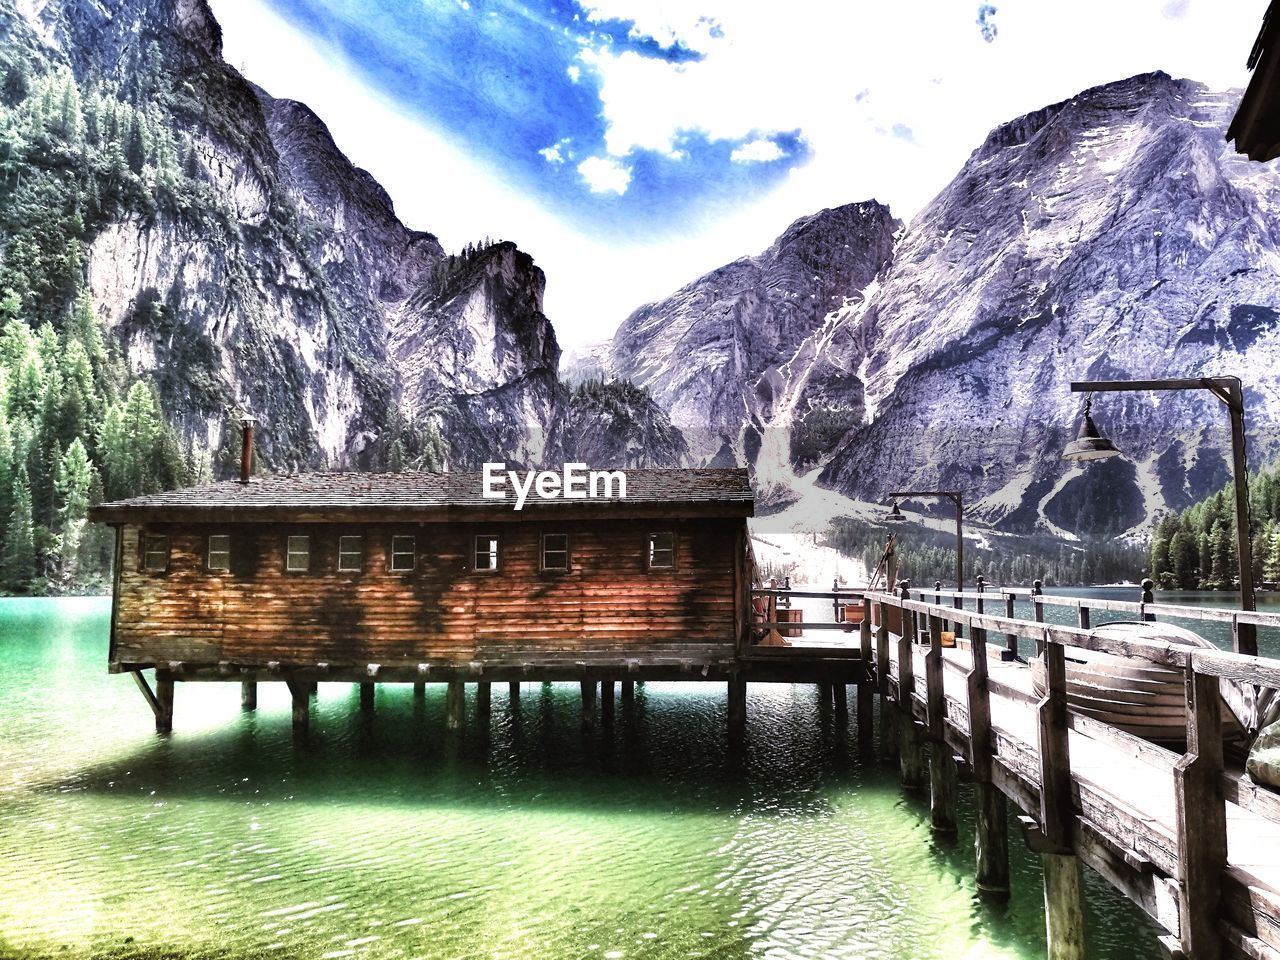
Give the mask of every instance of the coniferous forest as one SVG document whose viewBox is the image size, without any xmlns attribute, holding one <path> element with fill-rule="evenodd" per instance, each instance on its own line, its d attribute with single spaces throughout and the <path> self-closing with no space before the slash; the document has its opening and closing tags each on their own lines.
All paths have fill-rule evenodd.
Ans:
<svg viewBox="0 0 1280 960">
<path fill-rule="evenodd" d="M 1159 587 L 1167 589 L 1236 589 L 1238 584 L 1238 560 L 1234 492 L 1230 485 L 1184 511 L 1167 514 L 1156 524 L 1150 544 L 1149 563 L 1152 577 Z M 1250 476 L 1248 484 L 1252 532 L 1254 583 L 1280 581 L 1280 468 L 1273 467 Z"/>
<path fill-rule="evenodd" d="M 67 70 L 31 77 L 21 62 L 6 65 L 0 87 L 0 230 L 4 242 L 0 270 L 0 588 L 10 592 L 76 592 L 100 589 L 110 564 L 110 533 L 87 525 L 86 514 L 92 503 L 188 483 L 209 469 L 184 457 L 177 436 L 167 424 L 152 384 L 130 378 L 82 283 L 82 252 L 94 221 L 125 210 L 145 216 L 161 203 L 177 208 L 196 203 L 205 189 L 190 162 L 190 144 L 179 142 L 149 112 L 148 63 L 139 63 L 137 86 L 128 97 L 107 88 L 82 91 Z"/>
</svg>

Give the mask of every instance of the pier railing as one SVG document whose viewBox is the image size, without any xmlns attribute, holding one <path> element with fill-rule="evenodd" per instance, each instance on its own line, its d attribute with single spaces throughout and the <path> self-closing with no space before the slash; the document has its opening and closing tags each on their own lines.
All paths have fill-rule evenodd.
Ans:
<svg viewBox="0 0 1280 960">
<path fill-rule="evenodd" d="M 749 656 L 832 656 L 846 658 L 857 657 L 862 650 L 861 622 L 865 608 L 865 590 L 837 589 L 829 591 L 798 590 L 787 587 L 754 588 L 750 591 L 752 616 L 749 626 L 749 643 L 743 653 Z M 830 620 L 810 619 L 808 612 L 802 612 L 804 619 L 789 619 L 780 615 L 781 610 L 796 610 L 790 604 L 797 599 L 818 599 L 832 601 L 832 615 Z M 790 639 L 801 639 L 798 635 L 810 630 L 824 632 L 829 641 L 814 643 L 808 637 L 803 645 L 789 645 Z M 832 636 L 832 632 L 848 635 L 848 639 Z"/>
<path fill-rule="evenodd" d="M 1028 591 L 1000 591 L 996 613 L 987 613 L 992 594 L 924 591 L 932 601 L 898 594 L 867 593 L 863 645 L 873 646 L 874 678 L 884 712 L 890 703 L 899 711 L 897 745 L 905 784 L 924 780 L 920 735 L 931 742 L 928 777 L 934 798 L 947 792 L 948 764 L 954 777 L 953 746 L 969 765 L 980 792 L 997 787 L 1021 807 L 1029 846 L 1046 856 L 1046 889 L 1052 941 L 1054 921 L 1073 922 L 1068 904 L 1054 904 L 1049 858 L 1079 857 L 1112 881 L 1169 932 L 1170 942 L 1190 958 L 1249 953 L 1260 942 L 1249 926 L 1254 916 L 1247 872 L 1235 870 L 1227 859 L 1227 803 L 1280 826 L 1280 796 L 1225 769 L 1220 684 L 1224 680 L 1280 689 L 1280 661 L 1164 642 L 1097 634 L 1088 629 L 1090 608 L 1129 613 L 1280 627 L 1280 615 L 1176 605 L 1054 597 Z M 1186 678 L 1186 750 L 1181 755 L 1072 709 L 1068 704 L 1065 653 L 1067 646 L 1132 658 L 1183 671 Z M 1142 796 L 1107 796 L 1103 785 L 1073 774 L 1069 734 L 1104 741 L 1169 775 L 1175 807 L 1169 823 L 1136 823 L 1131 811 L 1143 809 Z M 1044 663 L 1044 693 L 1038 699 L 991 676 L 988 667 L 988 637 L 1033 640 Z M 1036 749 L 1019 753 L 992 721 L 992 692 L 1034 714 Z M 1043 610 L 1050 603 L 1077 608 L 1080 622 L 1075 627 L 1044 623 Z M 947 623 L 962 626 L 969 639 L 944 657 L 943 634 Z M 1119 772 L 1114 778 L 1124 791 L 1160 791 L 1161 786 Z M 1009 616 L 1012 596 L 1030 597 L 1037 619 L 1027 620 Z M 963 696 L 946 689 L 946 671 L 963 675 Z M 890 635 L 886 610 L 900 610 L 902 633 Z M 916 676 L 916 657 L 924 637 L 923 678 Z M 970 598 L 981 604 L 981 612 L 955 606 Z M 1167 829 L 1173 835 L 1166 849 L 1159 835 Z M 873 640 L 871 613 L 880 608 Z M 1062 865 L 1053 859 L 1054 877 Z"/>
</svg>

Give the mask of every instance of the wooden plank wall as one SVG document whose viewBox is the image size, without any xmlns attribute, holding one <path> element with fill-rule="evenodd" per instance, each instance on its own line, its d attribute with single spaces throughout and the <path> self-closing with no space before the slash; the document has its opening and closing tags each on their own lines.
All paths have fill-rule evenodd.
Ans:
<svg viewBox="0 0 1280 960">
<path fill-rule="evenodd" d="M 141 527 L 123 526 L 114 661 L 125 664 L 177 660 L 187 663 L 315 663 L 345 664 L 540 660 L 539 654 L 576 652 L 678 653 L 680 648 L 723 644 L 729 656 L 737 637 L 735 576 L 743 519 L 701 519 L 656 522 L 627 520 L 494 524 L 434 524 L 356 527 L 335 524 L 190 526 L 151 525 L 145 531 L 170 536 L 169 570 L 161 574 L 141 570 Z M 560 574 L 540 571 L 541 533 L 568 533 L 571 547 L 571 571 Z M 677 569 L 647 570 L 647 534 L 662 529 L 677 533 Z M 481 532 L 499 535 L 501 568 L 497 573 L 471 570 L 472 538 Z M 364 536 L 365 570 L 359 574 L 337 572 L 337 538 L 345 533 Z M 410 573 L 390 572 L 390 537 L 410 533 L 417 538 L 418 567 Z M 213 573 L 206 570 L 207 537 L 213 532 L 232 535 L 232 572 Z M 285 573 L 285 539 L 290 534 L 311 536 L 311 572 Z"/>
</svg>

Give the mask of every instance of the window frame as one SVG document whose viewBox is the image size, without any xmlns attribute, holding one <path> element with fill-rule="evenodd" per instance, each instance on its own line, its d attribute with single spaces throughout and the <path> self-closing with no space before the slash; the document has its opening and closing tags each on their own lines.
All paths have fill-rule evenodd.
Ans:
<svg viewBox="0 0 1280 960">
<path fill-rule="evenodd" d="M 417 539 L 416 534 L 392 534 L 389 539 L 387 550 L 387 566 L 388 572 L 398 574 L 413 573 L 417 568 Z M 412 563 L 407 567 L 401 567 L 396 565 L 396 557 L 409 555 Z M 396 542 L 398 541 L 409 540 L 411 545 L 409 550 L 396 550 Z"/>
<path fill-rule="evenodd" d="M 540 537 L 540 572 L 551 574 L 564 574 L 572 571 L 572 562 L 571 539 L 569 534 L 558 532 L 543 532 Z M 563 554 L 564 558 L 563 566 L 547 566 L 547 553 Z M 564 544 L 563 549 L 548 550 L 547 540 L 553 537 L 562 537 Z"/>
<path fill-rule="evenodd" d="M 312 569 L 312 563 L 311 534 L 294 534 L 285 536 L 284 573 L 295 575 L 305 575 L 310 573 Z M 294 568 L 291 564 L 292 557 L 303 552 L 292 549 L 292 541 L 301 540 L 305 541 L 306 566 L 302 568 Z"/>
<path fill-rule="evenodd" d="M 645 554 L 646 564 L 646 569 L 650 571 L 668 572 L 678 570 L 678 538 L 675 530 L 659 530 L 650 532 L 647 537 Z M 671 560 L 669 564 L 654 564 L 655 544 L 655 538 L 664 536 L 671 538 L 670 552 Z"/>
<path fill-rule="evenodd" d="M 206 571 L 212 573 L 230 573 L 232 569 L 232 536 L 227 533 L 211 533 L 206 537 L 205 565 Z M 224 539 L 226 543 L 225 549 L 215 551 L 213 545 L 214 539 Z M 225 556 L 225 566 L 214 566 L 213 559 L 215 553 L 220 556 Z"/>
<path fill-rule="evenodd" d="M 472 538 L 471 561 L 472 572 L 483 574 L 498 574 L 501 570 L 501 536 L 496 533 L 474 534 Z M 479 567 L 478 562 L 480 555 L 480 540 L 493 541 L 492 549 L 486 550 L 484 556 L 492 558 L 493 566 Z"/>
<path fill-rule="evenodd" d="M 153 574 L 169 572 L 171 558 L 171 539 L 168 534 L 144 533 L 140 535 L 139 546 L 140 550 L 139 563 L 140 572 Z M 158 568 L 150 566 L 148 559 L 153 553 L 157 554 L 162 552 L 164 557 L 164 566 Z M 154 542 L 163 542 L 163 551 L 155 549 L 150 545 Z"/>
<path fill-rule="evenodd" d="M 337 539 L 336 560 L 336 568 L 338 573 L 349 574 L 358 574 L 365 572 L 366 554 L 364 542 L 365 538 L 363 534 L 340 534 Z M 358 558 L 356 567 L 344 567 L 344 556 L 355 556 Z M 358 544 L 357 550 L 344 550 L 343 543 L 350 540 L 356 540 Z"/>
</svg>

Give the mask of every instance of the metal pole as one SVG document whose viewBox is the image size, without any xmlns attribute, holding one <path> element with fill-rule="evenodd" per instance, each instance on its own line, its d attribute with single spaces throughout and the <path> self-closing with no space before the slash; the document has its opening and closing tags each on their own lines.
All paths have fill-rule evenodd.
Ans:
<svg viewBox="0 0 1280 960">
<path fill-rule="evenodd" d="M 963 582 L 964 578 L 963 567 L 963 515 L 962 494 L 956 493 L 954 497 L 956 509 L 957 565 L 957 592 L 963 592 Z"/>
<path fill-rule="evenodd" d="M 1256 600 L 1253 576 L 1253 557 L 1247 484 L 1247 468 L 1245 444 L 1243 397 L 1241 383 L 1237 380 L 1228 387 L 1232 440 L 1233 477 L 1236 512 L 1236 533 L 1242 610 L 1256 611 Z M 1235 637 L 1236 652 L 1248 655 L 1257 655 L 1256 624 L 1239 623 Z"/>
</svg>

